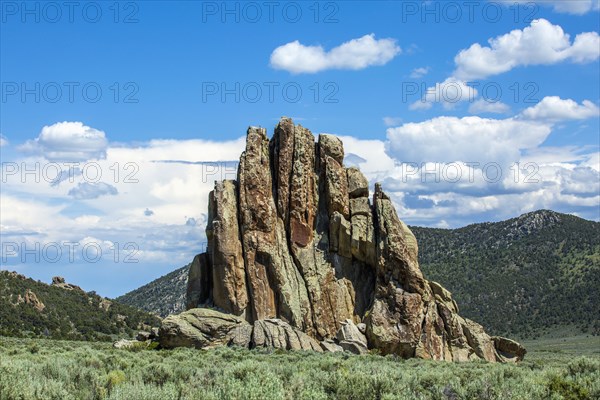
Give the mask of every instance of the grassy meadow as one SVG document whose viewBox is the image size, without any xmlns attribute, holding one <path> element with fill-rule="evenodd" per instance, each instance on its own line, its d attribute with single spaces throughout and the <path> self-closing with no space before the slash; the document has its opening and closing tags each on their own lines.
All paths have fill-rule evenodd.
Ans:
<svg viewBox="0 0 600 400">
<path fill-rule="evenodd" d="M 116 350 L 108 343 L 0 337 L 0 399 L 58 399 L 124 399 L 128 400 L 149 399 L 291 399 L 505 399 L 600 399 L 600 342 L 598 337 L 580 336 L 568 339 L 545 339 L 525 343 L 530 350 L 524 362 L 517 365 L 490 364 L 482 362 L 452 363 L 401 359 L 376 355 L 358 356 L 337 353 L 333 354 L 223 348 L 205 351 L 188 349 L 164 350 Z"/>
</svg>

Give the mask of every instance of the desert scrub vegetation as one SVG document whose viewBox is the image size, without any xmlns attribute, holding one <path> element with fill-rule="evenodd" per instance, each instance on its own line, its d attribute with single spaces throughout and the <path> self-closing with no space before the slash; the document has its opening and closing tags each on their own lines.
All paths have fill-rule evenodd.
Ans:
<svg viewBox="0 0 600 400">
<path fill-rule="evenodd" d="M 357 356 L 344 353 L 326 354 L 264 350 L 221 348 L 205 351 L 189 349 L 128 351 L 114 349 L 108 343 L 9 338 L 0 337 L 0 399 L 127 399 L 258 399 L 454 399 L 600 399 L 600 359 L 596 352 L 586 356 L 551 351 L 537 353 L 519 365 L 505 365 L 480 362 L 458 364 L 417 360 L 405 360 L 375 355 Z"/>
</svg>

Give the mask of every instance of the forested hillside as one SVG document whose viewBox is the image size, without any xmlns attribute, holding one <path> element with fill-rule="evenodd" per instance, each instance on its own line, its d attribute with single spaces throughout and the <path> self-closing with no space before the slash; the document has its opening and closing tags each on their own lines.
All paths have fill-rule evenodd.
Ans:
<svg viewBox="0 0 600 400">
<path fill-rule="evenodd" d="M 502 222 L 477 224 L 453 230 L 410 227 L 418 239 L 421 268 L 428 279 L 439 281 L 452 292 L 464 315 L 477 321 L 495 334 L 516 334 L 523 337 L 531 337 L 563 327 L 568 327 L 585 332 L 600 333 L 600 233 L 600 223 L 589 221 L 573 216 L 542 210 Z"/>
<path fill-rule="evenodd" d="M 116 299 L 118 301 L 152 313 L 161 317 L 165 317 L 171 314 L 175 314 L 185 310 L 185 296 L 189 264 L 157 279 Z"/>
<path fill-rule="evenodd" d="M 161 323 L 157 317 L 124 304 L 104 298 L 92 292 L 87 293 L 75 285 L 71 285 L 59 279 L 51 285 L 36 281 L 14 272 L 0 271 L 0 335 L 13 336 L 48 337 L 58 339 L 87 340 L 111 340 L 117 337 L 132 336 L 139 329 L 147 329 L 152 326 L 157 326 Z"/>
</svg>

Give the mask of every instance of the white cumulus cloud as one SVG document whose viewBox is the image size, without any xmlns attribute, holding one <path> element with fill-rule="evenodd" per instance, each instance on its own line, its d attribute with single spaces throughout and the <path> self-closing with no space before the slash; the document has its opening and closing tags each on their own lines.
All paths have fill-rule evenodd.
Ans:
<svg viewBox="0 0 600 400">
<path fill-rule="evenodd" d="M 572 120 L 581 120 L 600 116 L 600 108 L 589 100 L 585 100 L 580 104 L 571 99 L 562 99 L 557 96 L 546 96 L 537 104 L 524 110 L 521 114 L 524 118 L 535 120 L 557 121 Z"/>
<path fill-rule="evenodd" d="M 565 33 L 561 26 L 555 25 L 544 19 L 533 20 L 530 25 L 522 30 L 516 29 L 508 33 L 488 40 L 490 46 L 482 46 L 476 43 L 458 53 L 455 58 L 456 70 L 454 74 L 457 78 L 465 80 L 485 78 L 503 73 L 520 66 L 537 65 L 548 65 L 566 61 L 581 63 L 595 61 L 600 55 L 600 38 L 597 32 L 587 32 L 578 34 L 572 42 L 569 34 Z"/>
<path fill-rule="evenodd" d="M 272 53 L 270 59 L 270 65 L 274 68 L 288 71 L 292 73 L 313 73 L 330 69 L 343 69 L 358 70 L 373 66 L 384 65 L 393 59 L 401 50 L 394 39 L 389 38 L 381 39 L 376 39 L 374 33 L 348 41 L 328 51 L 319 45 L 303 45 L 297 40 L 278 47 Z"/>
<path fill-rule="evenodd" d="M 487 163 L 488 162 L 499 162 L 503 164 L 519 159 L 519 150 L 537 147 L 544 141 L 551 131 L 551 126 L 537 122 L 523 121 L 512 118 L 498 120 L 483 118 L 475 116 L 459 118 L 444 116 L 417 123 L 408 123 L 396 128 L 388 128 L 387 133 L 388 142 L 386 150 L 394 158 L 402 162 L 451 162 L 458 161 Z"/>
<path fill-rule="evenodd" d="M 71 267 L 67 256 L 50 268 L 31 262 L 22 272 L 34 276 L 65 274 L 63 268 L 77 267 L 91 276 L 95 289 L 106 295 L 116 296 L 143 284 L 150 276 L 158 277 L 175 268 L 190 262 L 194 255 L 204 250 L 206 239 L 204 231 L 209 193 L 216 180 L 236 178 L 236 161 L 244 149 L 245 136 L 238 139 L 226 141 L 192 140 L 154 140 L 133 145 L 107 142 L 105 158 L 79 164 L 84 173 L 68 169 L 70 163 L 44 160 L 46 153 L 40 151 L 26 157 L 16 154 L 9 160 L 19 165 L 19 173 L 7 177 L 0 192 L 1 236 L 19 243 L 27 243 L 28 248 L 53 242 L 79 242 L 89 236 L 101 243 L 118 243 L 120 247 L 120 261 L 114 261 L 115 252 L 108 249 L 93 269 L 81 257 L 81 251 Z M 115 285 L 113 277 L 116 272 L 128 277 L 121 285 Z M 34 170 L 36 164 L 41 166 L 37 175 L 22 176 L 21 170 Z M 123 263 L 126 255 L 132 255 L 136 263 Z M 101 181 L 94 184 L 97 170 L 102 172 Z M 136 245 L 134 253 L 124 246 L 128 243 Z M 47 165 L 54 165 L 60 169 L 51 168 L 43 173 Z M 53 184 L 57 171 L 60 185 Z M 149 275 L 141 274 L 138 269 L 142 267 Z"/>
<path fill-rule="evenodd" d="M 26 142 L 19 149 L 25 152 L 40 155 L 49 161 L 64 162 L 78 162 L 106 158 L 107 140 L 103 131 L 95 129 L 85 125 L 81 122 L 68 122 L 66 121 L 43 127 L 37 138 Z"/>
</svg>

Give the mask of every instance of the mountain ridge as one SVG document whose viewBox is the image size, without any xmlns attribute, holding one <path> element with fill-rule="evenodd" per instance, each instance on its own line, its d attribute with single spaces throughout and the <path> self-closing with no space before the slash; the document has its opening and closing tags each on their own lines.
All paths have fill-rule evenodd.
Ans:
<svg viewBox="0 0 600 400">
<path fill-rule="evenodd" d="M 596 289 L 600 284 L 600 223 L 583 219 L 576 216 L 541 210 L 507 220 L 494 223 L 476 224 L 454 230 L 443 230 L 415 227 L 411 228 L 419 240 L 421 247 L 420 258 L 423 270 L 433 279 L 443 282 L 461 303 L 465 314 L 478 319 L 493 332 L 502 333 L 513 332 L 527 338 L 551 332 L 561 326 L 571 326 L 581 332 L 600 334 L 600 297 Z"/>
</svg>

